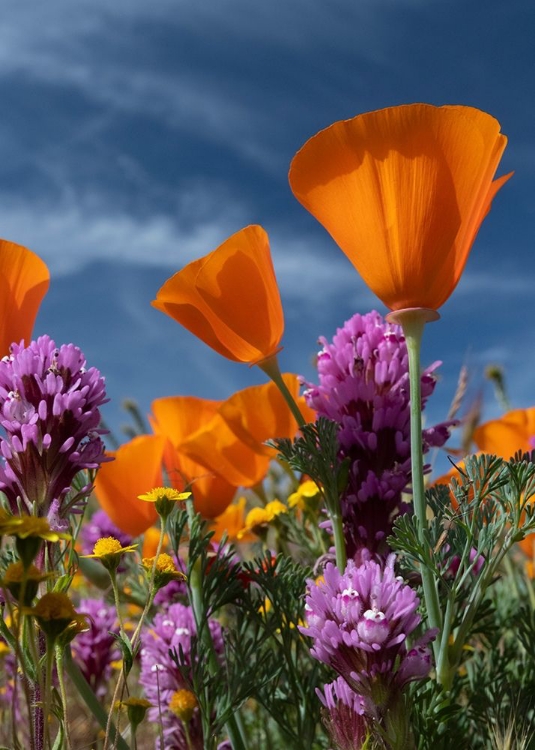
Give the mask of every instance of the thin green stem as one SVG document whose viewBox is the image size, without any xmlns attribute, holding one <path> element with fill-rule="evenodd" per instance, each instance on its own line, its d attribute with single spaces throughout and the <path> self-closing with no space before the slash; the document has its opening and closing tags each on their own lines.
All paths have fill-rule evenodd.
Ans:
<svg viewBox="0 0 535 750">
<path fill-rule="evenodd" d="M 273 356 L 261 361 L 256 364 L 275 384 L 281 393 L 297 422 L 300 427 L 304 426 L 306 422 L 294 398 L 287 387 L 281 374 L 277 356 Z"/>
<path fill-rule="evenodd" d="M 126 640 L 126 634 L 125 634 L 121 612 L 119 593 L 117 583 L 117 576 L 116 569 L 109 569 L 108 572 L 110 577 L 113 593 L 116 612 L 119 625 L 120 633 L 121 637 Z"/>
<path fill-rule="evenodd" d="M 207 615 L 203 602 L 201 561 L 197 560 L 190 571 L 188 580 L 191 597 L 191 604 L 198 634 L 200 634 L 207 651 L 207 664 L 210 675 L 215 675 L 218 670 L 217 657 L 209 628 L 207 624 Z M 245 740 L 240 730 L 240 726 L 233 714 L 226 722 L 226 727 L 232 746 L 233 750 L 246 750 Z M 190 537 L 195 520 L 195 512 L 192 499 L 187 499 L 186 504 L 190 529 Z"/>
<path fill-rule="evenodd" d="M 331 512 L 330 517 L 333 529 L 333 534 L 335 546 L 336 562 L 337 567 L 342 574 L 344 572 L 347 564 L 347 558 L 342 518 L 341 514 L 335 514 Z"/>
<path fill-rule="evenodd" d="M 46 640 L 45 683 L 45 688 L 43 700 L 43 712 L 45 728 L 45 748 L 52 748 L 50 730 L 50 720 L 51 713 L 50 709 L 52 685 L 52 674 L 54 662 L 55 647 L 54 642 L 54 638 L 48 636 Z"/>
<path fill-rule="evenodd" d="M 161 551 L 165 534 L 166 523 L 162 519 L 161 522 L 160 536 L 150 575 L 148 586 L 149 591 L 147 601 L 144 608 L 135 631 L 130 642 L 132 652 L 135 653 L 137 642 L 140 636 L 142 627 L 152 605 L 156 593 L 154 585 L 154 579 L 157 565 L 158 557 Z M 112 724 L 112 719 L 113 707 L 121 694 L 125 683 L 125 672 L 124 667 L 119 675 L 113 695 L 111 709 L 108 718 L 104 743 L 104 750 L 108 750 L 110 731 Z"/>
<path fill-rule="evenodd" d="M 405 337 L 408 355 L 410 390 L 411 457 L 411 470 L 414 512 L 417 520 L 418 538 L 423 546 L 426 542 L 426 533 L 428 526 L 426 507 L 423 466 L 422 426 L 421 409 L 421 387 L 420 356 L 421 342 L 424 326 L 427 319 L 424 311 L 419 310 L 407 311 L 400 314 L 400 320 Z M 436 584 L 431 570 L 422 564 L 421 571 L 426 610 L 431 628 L 442 629 L 443 621 Z M 435 661 L 440 662 L 439 645 L 436 639 L 434 645 Z"/>
<path fill-rule="evenodd" d="M 55 651 L 57 673 L 63 710 L 63 727 L 66 746 L 67 750 L 71 750 L 72 748 L 70 737 L 68 717 L 68 707 L 67 694 L 65 686 L 64 671 L 64 661 L 63 656 L 64 650 L 60 647 L 56 646 L 56 653 Z"/>
<path fill-rule="evenodd" d="M 63 655 L 65 669 L 76 689 L 95 719 L 103 730 L 106 730 L 108 721 L 108 715 L 103 708 L 72 657 L 71 649 L 68 645 L 64 651 L 64 657 Z M 122 737 L 117 731 L 113 722 L 111 720 L 109 734 L 114 737 L 119 750 L 129 750 L 128 746 Z"/>
</svg>

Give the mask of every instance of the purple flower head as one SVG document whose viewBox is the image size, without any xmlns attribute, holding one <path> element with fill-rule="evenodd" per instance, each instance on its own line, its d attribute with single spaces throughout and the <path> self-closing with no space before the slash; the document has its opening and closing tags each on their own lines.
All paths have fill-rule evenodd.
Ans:
<svg viewBox="0 0 535 750">
<path fill-rule="evenodd" d="M 104 445 L 100 437 L 100 406 L 106 402 L 104 379 L 95 368 L 86 369 L 86 361 L 81 351 L 71 344 L 58 347 L 48 336 L 42 336 L 25 348 L 23 343 L 11 345 L 11 354 L 0 361 L 0 423 L 6 434 L 0 441 L 0 452 L 4 462 L 0 469 L 0 488 L 6 495 L 13 511 L 18 513 L 19 505 L 24 511 L 46 516 L 52 508 L 53 524 L 68 513 L 65 499 L 77 474 L 82 470 L 95 470 L 105 460 Z M 80 506 L 91 490 L 91 484 L 86 484 L 68 504 Z"/>
<path fill-rule="evenodd" d="M 77 635 L 72 643 L 73 655 L 84 676 L 99 699 L 106 695 L 112 672 L 112 662 L 119 659 L 121 655 L 116 639 L 110 633 L 119 633 L 119 628 L 115 608 L 101 599 L 82 599 L 77 609 L 78 613 L 87 615 L 88 622 L 90 626 L 88 630 Z"/>
<path fill-rule="evenodd" d="M 140 682 L 147 698 L 153 705 L 148 714 L 150 722 L 159 722 L 160 710 L 165 741 L 165 750 L 187 748 L 187 743 L 182 722 L 169 708 L 172 696 L 177 690 L 188 689 L 175 662 L 170 655 L 170 651 L 178 653 L 181 648 L 187 664 L 191 663 L 192 640 L 196 635 L 195 619 L 191 607 L 177 603 L 171 605 L 165 613 L 157 614 L 151 626 L 143 632 L 141 642 L 141 665 Z M 200 717 L 197 710 L 190 723 L 189 729 L 192 742 L 202 748 L 202 733 Z M 223 639 L 221 627 L 217 621 L 209 620 L 209 627 L 216 652 L 220 655 L 223 651 Z"/>
<path fill-rule="evenodd" d="M 385 322 L 378 312 L 373 311 L 365 315 L 356 314 L 337 331 L 331 344 L 324 338 L 319 338 L 323 347 L 318 356 L 319 385 L 306 384 L 305 397 L 308 405 L 320 415 L 339 423 L 340 459 L 350 458 L 348 486 L 341 501 L 348 555 L 360 562 L 361 549 L 368 548 L 372 553 L 389 554 L 385 539 L 391 533 L 393 517 L 408 510 L 402 499 L 402 493 L 410 489 L 410 417 L 408 355 L 401 326 Z M 454 423 L 448 422 L 423 430 L 422 441 L 424 453 L 432 446 L 442 446 L 449 437 L 449 429 Z M 422 409 L 437 383 L 434 372 L 440 363 L 436 362 L 422 372 Z"/>
<path fill-rule="evenodd" d="M 343 678 L 339 677 L 332 683 L 325 685 L 323 692 L 318 689 L 316 691 L 319 698 L 324 707 L 322 714 L 324 723 L 332 739 L 335 746 L 341 750 L 354 750 L 363 747 L 369 734 L 369 720 L 365 714 L 365 702 L 363 698 L 352 690 Z"/>
<path fill-rule="evenodd" d="M 381 694 L 381 705 L 388 701 L 388 696 L 412 679 L 421 679 L 429 673 L 431 662 L 429 657 L 425 670 L 422 664 L 425 654 L 407 652 L 406 640 L 419 624 L 421 619 L 417 611 L 419 600 L 415 593 L 394 571 L 394 556 L 390 555 L 385 565 L 370 560 L 359 566 L 350 560 L 343 575 L 333 564 L 327 564 L 324 573 L 324 581 L 317 585 L 311 581 L 306 601 L 306 613 L 307 627 L 302 627 L 301 632 L 313 639 L 312 655 L 336 670 L 355 692 L 377 704 L 377 694 Z M 430 632 L 416 645 L 423 648 L 436 633 Z"/>
</svg>

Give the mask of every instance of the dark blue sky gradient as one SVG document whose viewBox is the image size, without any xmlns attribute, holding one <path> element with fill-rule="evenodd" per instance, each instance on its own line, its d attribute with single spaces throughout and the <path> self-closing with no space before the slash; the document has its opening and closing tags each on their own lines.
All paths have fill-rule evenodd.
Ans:
<svg viewBox="0 0 535 750">
<path fill-rule="evenodd" d="M 500 412 L 481 373 L 489 361 L 505 365 L 513 406 L 532 406 L 535 356 L 532 316 L 535 222 L 535 50 L 535 5 L 527 1 L 460 0 L 272 0 L 268 4 L 246 0 L 163 0 L 149 4 L 140 0 L 89 0 L 28 4 L 6 0 L 0 32 L 0 95 L 4 110 L 0 123 L 0 235 L 34 249 L 50 265 L 53 282 L 38 319 L 36 334 L 47 332 L 59 342 L 74 341 L 106 377 L 111 400 L 104 415 L 115 429 L 122 421 L 121 399 L 133 396 L 147 412 L 152 398 L 179 393 L 224 398 L 238 388 L 263 381 L 261 373 L 226 361 L 149 305 L 161 283 L 185 263 L 208 252 L 246 224 L 259 222 L 268 230 L 285 309 L 286 331 L 281 366 L 312 378 L 317 336 L 331 335 L 353 312 L 384 311 L 322 228 L 296 202 L 288 187 L 287 170 L 294 153 L 313 133 L 339 119 L 398 103 L 470 104 L 495 115 L 510 140 L 498 174 L 514 170 L 516 174 L 498 195 L 481 231 L 459 288 L 442 310 L 442 320 L 427 329 L 423 362 L 443 359 L 442 378 L 429 409 L 429 421 L 443 419 L 462 363 L 470 365 L 473 392 L 485 387 L 488 417 Z"/>
</svg>

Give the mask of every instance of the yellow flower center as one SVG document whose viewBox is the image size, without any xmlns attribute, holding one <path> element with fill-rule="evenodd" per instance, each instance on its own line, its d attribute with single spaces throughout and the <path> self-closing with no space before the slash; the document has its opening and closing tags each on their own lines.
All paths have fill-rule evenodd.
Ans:
<svg viewBox="0 0 535 750">
<path fill-rule="evenodd" d="M 170 502 L 177 502 L 188 499 L 192 493 L 188 492 L 180 492 L 172 488 L 162 487 L 157 487 L 144 494 L 138 496 L 139 499 L 149 502 L 156 502 L 159 500 L 166 500 Z"/>
<path fill-rule="evenodd" d="M 156 564 L 156 571 L 164 573 L 174 573 L 178 572 L 174 560 L 169 554 L 163 553 L 158 556 Z M 151 566 L 152 566 L 154 559 L 153 557 L 150 561 Z"/>
<path fill-rule="evenodd" d="M 71 620 L 76 618 L 76 612 L 72 603 L 66 594 L 50 592 L 44 595 L 37 603 L 33 611 L 34 615 L 44 620 Z"/>
<path fill-rule="evenodd" d="M 98 557 L 101 557 L 107 555 L 120 553 L 122 549 L 121 543 L 113 537 L 106 537 L 98 540 L 94 546 L 93 554 Z"/>
<path fill-rule="evenodd" d="M 175 691 L 171 697 L 169 704 L 170 711 L 180 718 L 182 721 L 186 722 L 190 721 L 194 710 L 198 704 L 196 697 L 192 692 L 186 689 L 180 689 L 182 690 Z"/>
<path fill-rule="evenodd" d="M 25 573 L 23 563 L 19 561 L 18 562 L 12 563 L 6 569 L 4 577 L 4 584 L 6 585 L 13 583 L 21 583 L 23 579 L 40 582 L 44 577 L 39 569 L 32 564 L 28 568 Z"/>
</svg>

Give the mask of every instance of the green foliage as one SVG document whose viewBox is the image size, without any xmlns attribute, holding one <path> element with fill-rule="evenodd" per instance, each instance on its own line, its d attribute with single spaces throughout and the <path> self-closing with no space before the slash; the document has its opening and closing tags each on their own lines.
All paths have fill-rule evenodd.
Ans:
<svg viewBox="0 0 535 750">
<path fill-rule="evenodd" d="M 328 509 L 334 508 L 337 513 L 339 498 L 347 484 L 349 467 L 349 458 L 341 462 L 338 457 L 339 449 L 337 436 L 339 429 L 339 424 L 321 416 L 316 422 L 304 425 L 301 429 L 301 436 L 292 441 L 285 439 L 278 439 L 267 443 L 279 451 L 279 458 L 287 462 L 291 468 L 310 477 L 322 489 Z"/>
</svg>

